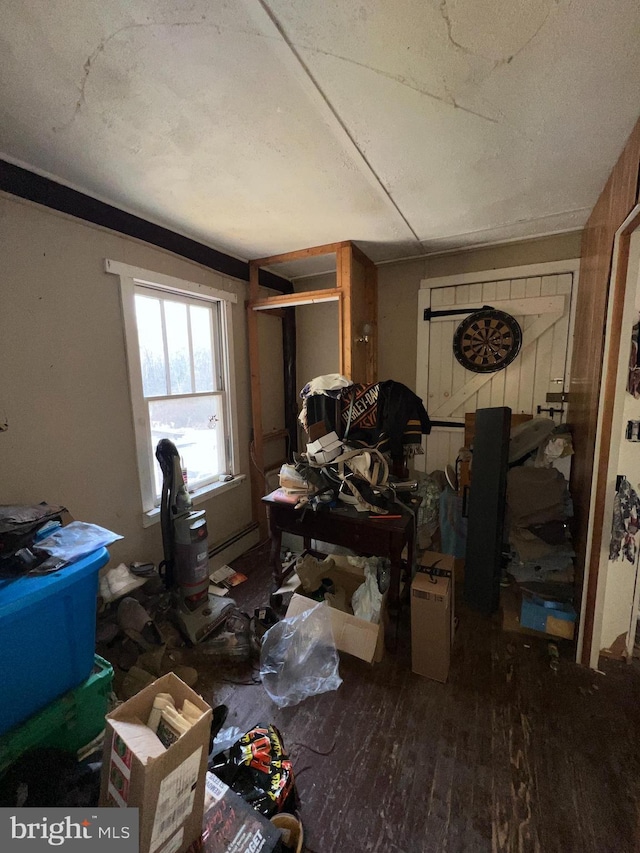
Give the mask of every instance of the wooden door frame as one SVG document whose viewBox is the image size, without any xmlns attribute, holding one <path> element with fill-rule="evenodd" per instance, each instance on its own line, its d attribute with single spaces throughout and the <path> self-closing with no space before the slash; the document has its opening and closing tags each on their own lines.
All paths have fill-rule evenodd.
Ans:
<svg viewBox="0 0 640 853">
<path fill-rule="evenodd" d="M 600 652 L 600 634 L 604 589 L 599 582 L 608 482 L 608 470 L 610 461 L 614 408 L 613 404 L 617 389 L 618 360 L 622 335 L 622 324 L 628 273 L 630 240 L 633 233 L 640 228 L 640 204 L 636 204 L 615 233 L 605 325 L 605 338 L 602 375 L 599 397 L 596 434 L 585 560 L 585 572 L 578 644 L 578 662 L 597 669 Z"/>
</svg>

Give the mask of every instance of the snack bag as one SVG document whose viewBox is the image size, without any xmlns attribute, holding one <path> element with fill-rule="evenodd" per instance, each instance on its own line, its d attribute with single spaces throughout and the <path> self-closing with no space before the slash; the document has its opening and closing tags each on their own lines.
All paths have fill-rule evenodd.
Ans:
<svg viewBox="0 0 640 853">
<path fill-rule="evenodd" d="M 273 724 L 255 726 L 236 741 L 230 749 L 213 757 L 209 764 L 209 770 L 237 793 L 254 808 L 268 818 L 281 811 L 294 812 L 297 806 L 297 794 L 295 790 L 293 769 L 289 759 L 285 752 L 281 735 Z"/>
</svg>

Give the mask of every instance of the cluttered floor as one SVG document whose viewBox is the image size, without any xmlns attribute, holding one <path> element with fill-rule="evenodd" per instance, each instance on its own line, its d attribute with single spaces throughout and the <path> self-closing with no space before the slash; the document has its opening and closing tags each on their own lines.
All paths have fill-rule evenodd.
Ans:
<svg viewBox="0 0 640 853">
<path fill-rule="evenodd" d="M 640 724 L 640 673 L 622 663 L 608 662 L 602 674 L 580 668 L 571 661 L 571 645 L 559 643 L 560 658 L 557 662 L 544 639 L 503 632 L 499 615 L 489 620 L 458 605 L 458 625 L 447 685 L 425 679 L 411 673 L 408 615 L 400 628 L 396 655 L 387 653 L 382 663 L 372 665 L 343 654 L 340 659 L 341 688 L 280 711 L 259 683 L 256 661 L 234 665 L 215 663 L 196 648 L 183 653 L 182 662 L 198 670 L 196 689 L 213 706 L 225 704 L 230 709 L 225 725 L 247 730 L 257 723 L 275 723 L 293 761 L 307 853 L 383 853 L 426 853 L 430 851 L 537 851 L 544 853 L 634 851 L 640 842 L 640 754 L 637 747 Z M 232 591 L 239 608 L 249 613 L 265 604 L 265 590 L 269 588 L 268 547 L 265 543 L 232 564 L 249 579 Z M 116 686 L 126 674 L 116 671 Z"/>
<path fill-rule="evenodd" d="M 258 655 L 232 640 L 224 654 L 211 654 L 216 643 L 187 647 L 178 632 L 168 645 L 165 623 L 163 643 L 146 634 L 152 623 L 136 626 L 137 606 L 164 599 L 153 569 L 142 585 L 98 614 L 97 653 L 112 664 L 116 708 L 161 674 L 171 669 L 197 691 L 190 697 L 208 712 L 196 693 L 211 705 L 231 743 L 246 731 L 271 723 L 278 729 L 292 763 L 306 853 L 464 853 L 472 851 L 622 853 L 640 850 L 640 752 L 637 747 L 640 726 L 640 667 L 608 660 L 600 673 L 576 666 L 570 641 L 555 642 L 507 630 L 499 612 L 487 619 L 456 601 L 457 626 L 447 684 L 412 673 L 408 605 L 402 612 L 395 651 L 375 665 L 343 653 L 339 656 L 340 688 L 279 709 L 260 682 Z M 62 767 L 59 750 L 41 749 L 28 753 L 0 779 L 0 804 L 43 805 L 97 803 L 95 770 L 80 781 L 74 756 Z M 244 581 L 230 590 L 239 610 L 250 615 L 266 605 L 271 582 L 268 543 L 263 543 L 233 562 L 232 568 Z M 67 715 L 65 698 L 25 724 L 31 736 L 38 722 L 38 742 L 46 743 L 43 731 L 65 723 L 50 716 L 59 707 Z M 0 761 L 25 749 L 19 729 L 0 742 Z M 97 672 L 82 688 L 85 704 L 100 707 L 91 697 L 105 674 Z M 124 633 L 113 621 L 115 612 L 128 628 Z"/>
</svg>

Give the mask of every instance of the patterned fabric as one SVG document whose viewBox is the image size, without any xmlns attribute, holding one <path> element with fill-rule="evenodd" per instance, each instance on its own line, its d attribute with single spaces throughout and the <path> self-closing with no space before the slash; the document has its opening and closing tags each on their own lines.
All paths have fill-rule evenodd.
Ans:
<svg viewBox="0 0 640 853">
<path fill-rule="evenodd" d="M 340 419 L 342 436 L 372 446 L 380 438 L 377 434 L 379 383 L 369 385 L 361 384 L 354 384 L 347 392 L 342 394 Z"/>
<path fill-rule="evenodd" d="M 421 399 L 402 383 L 388 380 L 367 385 L 359 383 L 343 389 L 339 400 L 335 400 L 323 393 L 311 394 L 304 399 L 303 408 L 299 418 L 305 430 L 311 425 L 323 421 L 327 432 L 334 430 L 340 438 L 353 447 L 372 447 L 396 460 L 422 453 L 421 436 L 430 432 L 431 424 Z"/>
<path fill-rule="evenodd" d="M 632 331 L 631 347 L 629 365 L 629 370 L 627 384 L 627 391 L 636 399 L 640 397 L 640 366 L 639 359 L 640 353 L 638 344 L 640 332 L 640 320 L 634 324 Z"/>
<path fill-rule="evenodd" d="M 640 499 L 626 478 L 623 478 L 614 500 L 613 515 L 609 559 L 615 561 L 625 557 L 631 564 L 635 563 L 638 546 L 638 541 L 640 506 Z"/>
<path fill-rule="evenodd" d="M 348 442 L 358 445 L 373 446 L 395 459 L 406 458 L 421 452 L 421 436 L 430 432 L 431 424 L 421 399 L 404 384 L 391 380 L 371 385 L 356 384 L 343 392 L 341 402 L 341 420 L 342 436 L 348 424 Z"/>
</svg>

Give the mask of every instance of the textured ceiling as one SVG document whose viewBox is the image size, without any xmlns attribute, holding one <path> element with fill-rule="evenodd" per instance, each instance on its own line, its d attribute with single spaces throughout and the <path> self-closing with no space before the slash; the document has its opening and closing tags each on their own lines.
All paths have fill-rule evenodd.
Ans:
<svg viewBox="0 0 640 853">
<path fill-rule="evenodd" d="M 289 0 L 29 0 L 0 0 L 0 156 L 232 254 L 247 259 L 349 238 L 357 242 L 376 261 L 581 228 L 640 111 L 640 3 L 636 0 L 394 0 L 364 0 L 348 3 Z"/>
</svg>

